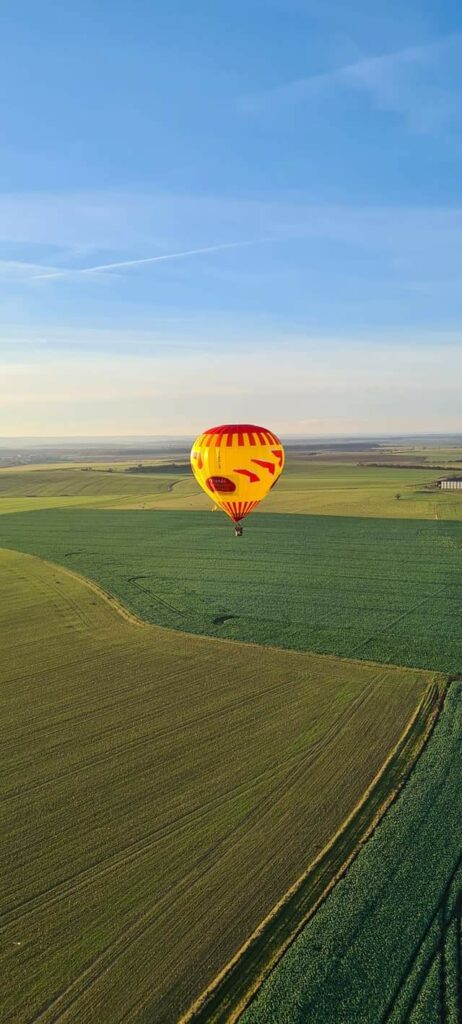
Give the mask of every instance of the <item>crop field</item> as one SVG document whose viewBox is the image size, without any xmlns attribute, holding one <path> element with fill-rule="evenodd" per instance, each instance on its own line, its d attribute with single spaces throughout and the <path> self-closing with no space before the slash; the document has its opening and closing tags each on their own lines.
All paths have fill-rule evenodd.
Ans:
<svg viewBox="0 0 462 1024">
<path fill-rule="evenodd" d="M 445 472 L 428 466 L 422 457 L 422 468 L 398 468 L 386 464 L 379 466 L 331 461 L 325 462 L 291 454 L 289 458 L 283 476 L 261 507 L 262 513 L 285 513 L 413 519 L 429 519 L 462 520 L 462 495 L 437 490 L 431 485 Z M 151 467 L 151 472 L 129 472 L 130 465 L 115 463 L 102 466 L 85 465 L 53 467 L 48 466 L 17 468 L 0 471 L 0 513 L 62 507 L 149 508 L 206 511 L 211 509 L 210 500 L 200 491 L 187 466 L 168 465 Z M 370 451 L 369 460 L 382 457 Z"/>
<path fill-rule="evenodd" d="M 147 621 L 192 632 L 380 662 L 428 668 L 450 673 L 458 672 L 462 663 L 462 523 L 283 515 L 253 517 L 241 540 L 236 540 L 229 522 L 222 515 L 155 511 L 58 510 L 1 517 L 0 544 L 54 560 L 93 579 Z"/>
<path fill-rule="evenodd" d="M 446 471 L 431 469 L 423 464 L 421 468 L 397 468 L 393 466 L 374 466 L 296 459 L 289 457 L 283 474 L 276 487 L 261 506 L 261 513 L 285 513 L 418 519 L 434 519 L 438 516 L 444 519 L 462 520 L 462 496 L 429 487 Z M 188 479 L 182 479 L 170 493 L 159 493 L 145 507 L 185 510 L 210 508 L 208 499 L 192 486 Z M 133 507 L 139 507 L 139 502 L 133 501 Z"/>
<path fill-rule="evenodd" d="M 462 983 L 461 957 L 462 857 L 461 847 L 462 793 L 460 770 L 462 724 L 462 682 L 451 683 L 445 707 L 430 740 L 402 793 L 349 871 L 286 954 L 242 1018 L 242 1024 L 384 1024 L 459 1024 Z"/>
<path fill-rule="evenodd" d="M 83 580 L 35 558 L 4 550 L 0 554 L 0 631 L 3 638 L 0 671 L 2 702 L 0 876 L 2 880 L 1 920 L 0 1020 L 6 1024 L 66 1022 L 175 1021 L 328 840 L 356 804 L 398 738 L 433 677 L 428 673 L 215 641 L 139 624 Z"/>
<path fill-rule="evenodd" d="M 11 469 L 0 472 L 0 512 L 22 511 L 41 508 L 103 506 L 111 505 L 116 507 L 135 501 L 141 504 L 147 499 L 153 501 L 156 495 L 169 492 L 175 486 L 178 476 L 173 473 L 134 474 L 121 471 L 116 466 L 96 469 L 87 466 L 52 468 L 46 466 L 42 468 Z"/>
</svg>

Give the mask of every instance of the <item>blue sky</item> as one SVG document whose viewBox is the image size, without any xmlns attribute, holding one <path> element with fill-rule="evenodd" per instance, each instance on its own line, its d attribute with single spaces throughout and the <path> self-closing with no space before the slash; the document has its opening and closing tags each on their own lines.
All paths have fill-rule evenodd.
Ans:
<svg viewBox="0 0 462 1024">
<path fill-rule="evenodd" d="M 295 0 L 209 0 L 57 3 L 20 0 L 0 10 L 0 370 L 1 376 L 0 435 L 194 433 L 218 420 L 260 420 L 285 433 L 349 433 L 462 430 L 462 19 L 456 3 L 384 3 Z"/>
</svg>

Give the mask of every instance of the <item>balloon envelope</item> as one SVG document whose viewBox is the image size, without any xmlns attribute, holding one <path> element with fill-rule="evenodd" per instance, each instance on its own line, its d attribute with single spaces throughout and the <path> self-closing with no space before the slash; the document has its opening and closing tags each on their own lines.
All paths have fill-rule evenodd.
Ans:
<svg viewBox="0 0 462 1024">
<path fill-rule="evenodd" d="M 256 507 L 278 480 L 284 465 L 284 448 L 274 432 L 260 426 L 245 424 L 227 424 L 207 430 L 196 439 L 191 450 L 191 466 L 197 482 L 215 503 L 235 522 L 245 518 Z"/>
</svg>

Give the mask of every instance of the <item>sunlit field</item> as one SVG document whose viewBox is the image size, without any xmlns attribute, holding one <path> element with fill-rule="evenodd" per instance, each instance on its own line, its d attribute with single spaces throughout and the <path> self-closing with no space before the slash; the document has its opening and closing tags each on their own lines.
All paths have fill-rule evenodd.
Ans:
<svg viewBox="0 0 462 1024">
<path fill-rule="evenodd" d="M 289 455 L 285 471 L 277 485 L 260 507 L 258 513 L 285 513 L 359 516 L 406 519 L 462 519 L 462 495 L 439 491 L 435 482 L 442 476 L 457 472 L 453 466 L 446 469 L 429 468 L 421 457 L 421 467 L 367 464 L 381 457 L 370 451 L 365 462 L 358 464 L 353 461 L 322 461 L 302 456 Z M 85 507 L 149 509 L 210 510 L 213 506 L 196 484 L 187 464 L 167 464 L 145 464 L 143 472 L 136 472 L 136 464 L 122 464 L 26 467 L 0 471 L 0 513 L 62 507 Z M 400 454 L 393 457 L 399 462 Z"/>
<path fill-rule="evenodd" d="M 191 1021 L 228 1024 L 332 883 L 354 856 L 411 771 L 433 721 L 447 677 L 462 666 L 462 495 L 438 491 L 435 481 L 455 470 L 438 468 L 453 452 L 397 450 L 374 467 L 375 452 L 320 459 L 293 453 L 279 483 L 237 540 L 231 524 L 198 489 L 185 462 L 58 464 L 0 470 L 0 611 L 2 634 L 8 638 L 0 669 L 6 714 L 3 753 L 3 876 L 10 878 L 3 902 L 4 952 L 1 1020 L 8 1024 L 61 1019 L 174 1023 L 199 999 Z M 408 802 L 390 832 L 388 861 L 374 840 L 332 894 L 249 1008 L 249 1024 L 296 1024 L 316 1007 L 331 1019 L 339 998 L 348 1024 L 361 1017 L 361 998 L 381 1010 L 392 996 L 380 981 L 382 940 L 397 944 L 407 914 L 424 957 L 401 972 L 399 955 L 388 978 L 403 988 L 390 1021 L 421 1023 L 437 998 L 438 956 L 447 967 L 446 1005 L 459 976 L 451 968 L 458 873 L 445 904 L 451 924 L 442 939 L 432 895 L 423 903 L 408 836 L 412 827 L 428 837 L 418 856 L 425 866 L 438 854 L 421 823 L 426 807 Z M 356 919 L 341 904 L 342 885 L 356 884 L 354 906 L 373 888 L 369 865 L 383 881 L 364 941 L 354 937 Z M 318 918 L 356 957 L 333 976 L 324 973 Z M 401 917 L 391 914 L 386 878 L 398 858 L 405 872 Z M 371 951 L 371 990 L 354 987 L 355 967 Z M 443 884 L 452 865 L 446 815 L 438 821 L 448 858 L 439 860 Z M 236 954 L 240 959 L 202 1003 L 199 998 Z M 432 806 L 439 807 L 435 788 L 428 787 Z"/>
<path fill-rule="evenodd" d="M 124 1020 L 176 1021 L 329 840 L 358 801 L 401 734 L 433 676 L 424 672 L 363 664 L 188 636 L 131 621 L 104 596 L 63 570 L 21 554 L 0 552 L 0 626 L 3 639 L 0 672 L 4 729 L 1 750 L 1 877 L 3 881 L 0 1020 L 6 1024 L 63 1019 L 111 1024 Z M 326 880 L 336 866 L 325 862 Z M 358 841 L 356 833 L 347 836 L 349 845 Z"/>
</svg>

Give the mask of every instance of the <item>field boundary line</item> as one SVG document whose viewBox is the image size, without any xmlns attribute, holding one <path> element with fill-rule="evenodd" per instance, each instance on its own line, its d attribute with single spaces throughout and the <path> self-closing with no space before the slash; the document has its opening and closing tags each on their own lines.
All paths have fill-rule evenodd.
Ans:
<svg viewBox="0 0 462 1024">
<path fill-rule="evenodd" d="M 435 672 L 436 679 L 429 685 L 410 718 L 403 732 L 358 802 L 327 844 L 289 888 L 227 963 L 179 1019 L 177 1024 L 235 1024 L 278 962 L 350 866 L 404 786 L 432 733 L 442 707 L 450 679 Z M 288 935 L 283 933 L 276 949 L 265 958 L 264 954 L 252 973 L 251 950 L 269 931 L 269 941 L 290 901 L 302 897 L 305 884 L 342 839 L 367 806 L 376 791 L 379 799 L 372 817 L 356 838 L 354 845 L 317 897 L 289 927 Z M 247 970 L 249 979 L 237 1001 L 221 990 L 231 978 L 247 953 L 251 964 Z M 378 787 L 395 761 L 396 775 L 393 786 L 380 798 Z M 215 998 L 216 1006 L 210 1005 Z"/>
<path fill-rule="evenodd" d="M 126 620 L 132 624 L 144 628 L 153 624 L 139 617 L 128 609 L 119 599 L 90 578 L 59 563 L 41 557 L 41 556 L 21 551 L 17 549 L 0 547 L 1 552 L 13 553 L 18 555 L 27 559 L 35 560 L 45 565 L 51 566 L 55 569 L 74 579 L 101 598 Z"/>
</svg>

